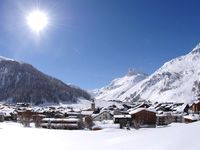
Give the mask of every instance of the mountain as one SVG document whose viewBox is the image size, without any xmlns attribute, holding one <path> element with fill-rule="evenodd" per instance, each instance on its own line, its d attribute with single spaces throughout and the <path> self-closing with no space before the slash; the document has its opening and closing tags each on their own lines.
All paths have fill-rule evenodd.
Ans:
<svg viewBox="0 0 200 150">
<path fill-rule="evenodd" d="M 130 69 L 127 75 L 123 76 L 125 77 L 118 78 L 114 80 L 108 85 L 100 89 L 93 90 L 94 95 L 95 99 L 108 100 L 120 100 L 119 97 L 125 93 L 128 90 L 139 82 L 145 79 L 148 76 L 145 74 L 140 72 L 133 69 Z"/>
<path fill-rule="evenodd" d="M 196 100 L 196 96 L 200 93 L 200 44 L 198 44 L 191 52 L 186 55 L 176 58 L 166 63 L 159 69 L 147 78 L 139 83 L 135 86 L 130 89 L 118 98 L 124 101 L 135 101 L 144 99 L 147 100 L 154 102 L 158 101 L 159 102 L 177 102 L 190 103 L 195 100 Z"/>
<path fill-rule="evenodd" d="M 49 103 L 76 103 L 80 97 L 86 99 L 90 99 L 90 95 L 82 89 L 71 86 L 68 85 L 59 80 L 49 76 L 39 71 L 31 65 L 26 63 L 19 62 L 12 59 L 7 58 L 0 56 L 0 101 L 9 102 L 9 103 L 26 102 L 38 105 L 38 104 Z"/>
</svg>

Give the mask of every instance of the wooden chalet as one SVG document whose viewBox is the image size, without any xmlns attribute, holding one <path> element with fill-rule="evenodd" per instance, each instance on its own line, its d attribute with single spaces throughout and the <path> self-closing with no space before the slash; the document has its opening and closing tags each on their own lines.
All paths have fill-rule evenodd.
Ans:
<svg viewBox="0 0 200 150">
<path fill-rule="evenodd" d="M 196 101 L 192 104 L 192 109 L 193 113 L 199 113 L 200 111 L 200 100 Z"/>
<path fill-rule="evenodd" d="M 156 118 L 157 118 L 156 124 L 159 126 L 167 125 L 173 122 L 173 118 L 171 114 L 172 113 L 164 113 L 162 114 L 156 114 Z"/>
<path fill-rule="evenodd" d="M 108 120 L 112 120 L 113 119 L 113 115 L 108 111 L 103 111 L 98 114 L 94 114 L 92 115 L 93 121 L 99 121 Z"/>
<path fill-rule="evenodd" d="M 33 116 L 40 114 L 38 112 L 34 112 L 34 111 L 30 109 L 26 109 L 26 110 L 17 111 L 17 116 L 19 120 L 25 127 L 29 127 L 30 126 L 30 122 L 33 121 Z"/>
<path fill-rule="evenodd" d="M 156 112 L 152 110 L 145 108 L 139 108 L 135 110 L 134 110 L 128 113 L 131 115 L 133 121 L 133 125 L 136 129 L 137 128 L 144 126 L 148 126 L 151 127 L 149 126 L 155 127 L 156 125 Z"/>
</svg>

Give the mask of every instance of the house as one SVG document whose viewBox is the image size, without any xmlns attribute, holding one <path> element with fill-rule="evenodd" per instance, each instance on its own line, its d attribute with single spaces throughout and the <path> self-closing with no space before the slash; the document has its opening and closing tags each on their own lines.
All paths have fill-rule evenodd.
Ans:
<svg viewBox="0 0 200 150">
<path fill-rule="evenodd" d="M 136 129 L 137 128 L 144 126 L 150 126 L 155 127 L 156 125 L 156 112 L 153 110 L 152 110 L 145 108 L 138 108 L 128 113 L 131 115 L 131 116 L 133 120 L 133 125 Z"/>
<path fill-rule="evenodd" d="M 173 105 L 175 104 L 171 103 L 157 103 L 154 108 L 156 109 L 156 111 L 170 112 L 173 111 Z"/>
<path fill-rule="evenodd" d="M 83 128 L 83 124 L 81 120 L 82 119 L 74 118 L 43 118 L 40 125 L 42 128 L 57 129 L 67 129 L 72 130 L 77 129 L 81 129 Z"/>
<path fill-rule="evenodd" d="M 120 128 L 126 127 L 127 126 L 131 126 L 132 120 L 131 115 L 127 115 L 125 114 L 123 115 L 114 115 L 113 120 L 114 123 L 116 124 L 120 124 Z"/>
<path fill-rule="evenodd" d="M 37 115 L 39 113 L 32 111 L 34 110 L 28 109 L 21 111 L 17 111 L 17 115 L 19 119 L 19 120 L 25 127 L 29 127 L 30 126 L 30 122 L 32 121 L 34 115 Z"/>
<path fill-rule="evenodd" d="M 188 104 L 180 103 L 175 103 L 173 106 L 173 111 L 179 113 L 188 113 L 189 109 L 190 108 Z"/>
<path fill-rule="evenodd" d="M 188 114 L 190 115 L 183 116 L 184 121 L 185 123 L 189 123 L 194 122 L 199 120 L 200 118 L 198 114 Z"/>
<path fill-rule="evenodd" d="M 183 117 L 184 113 L 179 114 L 181 113 L 173 113 L 171 114 L 172 116 L 172 120 L 173 118 L 172 122 L 176 122 L 181 123 L 183 122 Z"/>
<path fill-rule="evenodd" d="M 200 111 L 200 100 L 196 101 L 192 104 L 192 109 L 193 113 L 199 113 Z"/>
<path fill-rule="evenodd" d="M 155 124 L 160 125 L 162 126 L 163 125 L 167 125 L 173 122 L 173 118 L 171 114 L 172 113 L 164 113 L 162 114 L 156 114 L 157 122 L 156 120 L 157 123 Z"/>
<path fill-rule="evenodd" d="M 113 119 L 113 115 L 108 111 L 103 111 L 98 114 L 94 114 L 92 115 L 93 121 L 99 121 L 108 120 L 112 120 Z"/>
</svg>

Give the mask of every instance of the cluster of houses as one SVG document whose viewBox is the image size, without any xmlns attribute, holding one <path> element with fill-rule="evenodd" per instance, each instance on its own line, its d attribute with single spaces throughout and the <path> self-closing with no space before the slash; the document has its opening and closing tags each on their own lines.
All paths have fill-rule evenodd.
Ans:
<svg viewBox="0 0 200 150">
<path fill-rule="evenodd" d="M 101 122 L 107 120 L 112 120 L 114 124 L 118 124 L 120 128 L 128 128 L 132 127 L 137 129 L 143 127 L 153 127 L 167 125 L 173 122 L 188 123 L 200 120 L 199 114 L 200 112 L 200 99 L 199 99 L 190 105 L 182 103 L 151 103 L 146 101 L 134 103 L 122 103 L 122 108 L 112 105 L 108 107 L 100 108 L 96 108 L 94 100 L 91 103 L 91 107 L 87 109 L 79 110 L 75 110 L 71 107 L 58 106 L 40 107 L 34 107 L 27 104 L 8 105 L 4 104 L 0 104 L 0 122 L 7 121 L 13 121 L 22 123 L 24 126 L 28 127 L 32 123 L 34 123 L 36 128 L 37 127 L 53 129 L 71 129 L 71 130 L 88 128 L 89 129 L 95 129 L 94 122 Z"/>
</svg>

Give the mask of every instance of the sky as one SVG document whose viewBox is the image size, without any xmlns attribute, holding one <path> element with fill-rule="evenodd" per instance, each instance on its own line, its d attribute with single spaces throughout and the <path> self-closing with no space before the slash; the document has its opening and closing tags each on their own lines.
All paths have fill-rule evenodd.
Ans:
<svg viewBox="0 0 200 150">
<path fill-rule="evenodd" d="M 115 78 L 123 76 L 127 73 L 129 68 L 134 68 L 145 73 L 150 74 L 154 72 L 166 62 L 173 58 L 189 53 L 200 41 L 200 1 L 196 0 L 101 0 L 9 0 L 0 0 L 0 55 L 6 57 L 29 63 L 46 74 L 50 75 L 59 79 L 66 83 L 77 85 L 85 89 L 92 89 L 99 88 L 106 85 Z M 26 18 L 28 14 L 38 8 L 47 14 L 49 22 L 47 27 L 38 35 L 31 30 L 27 24 Z"/>
</svg>

